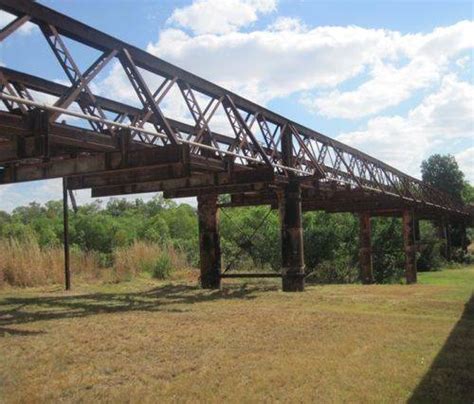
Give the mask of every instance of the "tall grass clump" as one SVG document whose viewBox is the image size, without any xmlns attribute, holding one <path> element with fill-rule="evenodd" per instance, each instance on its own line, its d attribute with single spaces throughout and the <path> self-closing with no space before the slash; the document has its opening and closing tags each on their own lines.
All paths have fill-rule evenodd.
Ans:
<svg viewBox="0 0 474 404">
<path fill-rule="evenodd" d="M 173 271 L 187 268 L 188 266 L 185 255 L 179 251 L 170 246 L 161 246 L 160 244 L 142 241 L 135 241 L 131 246 L 117 248 L 113 253 L 114 269 L 114 273 L 117 280 L 128 280 L 141 273 L 145 272 L 158 279 L 165 279 L 169 277 Z"/>
<path fill-rule="evenodd" d="M 38 243 L 34 238 L 28 238 L 21 241 L 14 239 L 6 239 L 0 240 L 0 286 L 5 283 L 14 286 L 26 287 L 29 286 L 37 286 L 62 283 L 64 279 L 64 255 L 63 248 L 58 246 L 46 247 L 41 248 Z M 71 266 L 74 270 L 75 274 L 87 275 L 88 278 L 96 278 L 98 274 L 98 263 L 94 253 L 85 253 L 76 249 L 72 249 L 71 254 Z"/>
</svg>

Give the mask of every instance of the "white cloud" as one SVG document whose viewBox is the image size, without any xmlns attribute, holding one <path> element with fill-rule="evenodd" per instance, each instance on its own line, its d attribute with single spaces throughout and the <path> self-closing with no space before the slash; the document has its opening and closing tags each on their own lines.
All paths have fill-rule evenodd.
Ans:
<svg viewBox="0 0 474 404">
<path fill-rule="evenodd" d="M 358 118 L 379 112 L 390 106 L 395 106 L 408 99 L 417 90 L 427 88 L 438 81 L 448 70 L 450 58 L 465 50 L 473 47 L 473 42 L 468 39 L 474 37 L 474 24 L 468 21 L 464 21 L 448 27 L 438 28 L 426 35 L 395 35 L 390 38 L 393 42 L 392 46 L 401 57 L 409 58 L 407 63 L 399 67 L 393 65 L 382 60 L 378 60 L 374 65 L 369 75 L 371 78 L 354 90 L 342 92 L 337 90 L 315 97 L 305 96 L 302 100 L 303 104 L 322 115 L 333 118 Z"/>
<path fill-rule="evenodd" d="M 258 102 L 264 103 L 274 98 L 287 96 L 293 93 L 305 92 L 304 105 L 312 111 L 331 117 L 354 118 L 376 113 L 390 106 L 396 105 L 412 96 L 416 91 L 435 85 L 448 70 L 450 60 L 463 51 L 473 46 L 469 38 L 474 35 L 474 22 L 463 21 L 448 27 L 437 28 L 426 34 L 405 34 L 395 31 L 348 26 L 325 26 L 309 28 L 294 18 L 280 17 L 266 29 L 247 32 L 229 32 L 219 35 L 191 35 L 179 29 L 171 28 L 161 31 L 158 42 L 148 44 L 147 51 L 226 87 Z M 342 91 L 336 87 L 355 76 L 363 82 L 354 90 Z"/>
<path fill-rule="evenodd" d="M 425 88 L 440 79 L 440 67 L 426 59 L 417 58 L 401 68 L 385 63 L 380 62 L 375 64 L 370 75 L 374 78 L 365 82 L 355 90 L 343 92 L 335 90 L 315 98 L 306 96 L 302 98 L 302 103 L 310 109 L 330 118 L 342 118 L 353 119 L 376 113 L 388 107 L 397 105 L 411 96 L 414 91 Z"/>
<path fill-rule="evenodd" d="M 333 87 L 362 72 L 367 65 L 371 65 L 378 59 L 389 56 L 392 50 L 385 45 L 393 33 L 384 30 L 366 29 L 358 27 L 320 27 L 309 30 L 300 29 L 294 30 L 267 30 L 248 32 L 234 32 L 224 35 L 205 35 L 191 36 L 180 30 L 174 29 L 167 29 L 161 32 L 158 42 L 148 44 L 147 51 L 224 86 L 256 101 L 265 102 L 273 98 L 285 96 L 300 91 L 321 87 Z"/>
<path fill-rule="evenodd" d="M 15 16 L 2 10 L 0 10 L 0 27 L 3 27 L 2 28 L 17 18 Z M 32 33 L 34 28 L 36 27 L 35 25 L 29 22 L 27 22 L 21 26 L 17 30 L 14 34 L 28 35 Z"/>
<path fill-rule="evenodd" d="M 464 172 L 466 180 L 473 184 L 474 184 L 474 146 L 472 146 L 463 151 L 456 154 L 455 157 L 459 165 L 460 169 Z"/>
<path fill-rule="evenodd" d="M 276 9 L 276 0 L 196 0 L 190 5 L 186 7 L 176 9 L 168 20 L 168 22 L 191 30 L 196 34 L 224 34 L 235 31 L 242 27 L 254 22 L 258 19 L 258 13 L 268 13 Z"/>
<path fill-rule="evenodd" d="M 460 58 L 455 61 L 456 66 L 457 66 L 461 69 L 466 69 L 468 68 L 471 61 L 471 59 L 470 55 L 466 55 L 466 56 Z"/>
<path fill-rule="evenodd" d="M 269 30 L 276 31 L 302 31 L 307 30 L 307 27 L 300 19 L 291 17 L 278 17 L 268 28 Z"/>
<path fill-rule="evenodd" d="M 474 126 L 474 86 L 466 82 L 460 81 L 455 75 L 449 75 L 443 78 L 441 85 L 435 93 L 425 97 L 420 104 L 408 112 L 406 116 L 397 115 L 376 117 L 369 120 L 365 128 L 339 135 L 337 139 L 360 149 L 398 168 L 414 175 L 418 175 L 420 161 L 436 150 L 448 150 L 455 144 L 468 142 L 472 137 Z"/>
</svg>

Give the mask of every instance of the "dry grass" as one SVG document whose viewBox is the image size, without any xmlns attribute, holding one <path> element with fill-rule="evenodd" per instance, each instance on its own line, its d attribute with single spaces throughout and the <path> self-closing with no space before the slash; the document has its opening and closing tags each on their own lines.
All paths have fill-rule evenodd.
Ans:
<svg viewBox="0 0 474 404">
<path fill-rule="evenodd" d="M 36 241 L 32 239 L 28 241 L 20 242 L 16 240 L 0 240 L 0 288 L 5 284 L 24 287 L 30 286 L 47 285 L 62 283 L 64 278 L 64 253 L 62 247 L 54 247 L 41 249 Z M 98 256 L 92 253 L 86 253 L 74 250 L 71 252 L 71 265 L 75 270 L 76 274 L 89 280 L 100 276 Z"/>
<path fill-rule="evenodd" d="M 172 268 L 177 271 L 181 271 L 187 269 L 188 265 L 183 254 L 179 253 L 171 247 L 162 248 L 159 245 L 142 241 L 136 241 L 130 246 L 117 249 L 114 252 L 114 272 L 117 278 L 121 280 L 131 279 L 147 268 L 150 268 L 156 261 L 158 257 L 165 255 L 169 257 Z"/>
<path fill-rule="evenodd" d="M 169 247 L 164 250 L 157 244 L 142 242 L 136 242 L 130 246 L 116 249 L 113 254 L 113 266 L 109 268 L 101 267 L 99 254 L 94 252 L 84 252 L 71 248 L 71 268 L 75 279 L 84 282 L 100 281 L 113 283 L 126 280 L 143 273 L 144 268 L 148 267 L 164 254 L 170 259 L 172 267 L 175 272 L 184 271 L 187 267 L 184 255 Z M 0 288 L 7 286 L 14 286 L 27 287 L 60 284 L 64 283 L 64 252 L 62 247 L 41 248 L 33 238 L 32 240 L 20 242 L 16 240 L 0 240 Z"/>
<path fill-rule="evenodd" d="M 0 401 L 7 402 L 240 402 L 405 402 L 412 397 L 412 402 L 471 402 L 474 397 L 474 329 L 473 306 L 464 306 L 471 296 L 474 283 L 474 268 L 421 274 L 419 285 L 350 285 L 312 286 L 302 294 L 287 294 L 279 291 L 278 284 L 269 282 L 261 285 L 229 284 L 221 291 L 203 291 L 188 283 L 164 283 L 141 278 L 129 283 L 81 286 L 68 295 L 55 287 L 3 292 L 0 297 Z"/>
</svg>

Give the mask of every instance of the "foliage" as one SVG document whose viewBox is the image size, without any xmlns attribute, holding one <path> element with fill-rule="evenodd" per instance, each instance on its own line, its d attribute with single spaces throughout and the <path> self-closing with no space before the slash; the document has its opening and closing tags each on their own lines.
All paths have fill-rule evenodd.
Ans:
<svg viewBox="0 0 474 404">
<path fill-rule="evenodd" d="M 161 279 L 166 279 L 170 275 L 173 268 L 172 265 L 171 259 L 169 255 L 165 253 L 161 255 L 158 259 L 156 259 L 152 268 L 152 275 L 154 278 Z"/>
<path fill-rule="evenodd" d="M 462 198 L 465 204 L 474 204 L 474 187 L 468 182 L 466 181 L 465 180 L 464 185 L 462 192 Z"/>
<path fill-rule="evenodd" d="M 449 194 L 456 199 L 461 200 L 465 182 L 464 181 L 464 174 L 459 168 L 459 167 L 453 155 L 445 155 L 435 154 L 422 162 L 421 169 L 423 181 L 427 182 L 436 188 Z"/>
<path fill-rule="evenodd" d="M 429 183 L 435 187 L 449 194 L 455 199 L 464 203 L 472 203 L 474 200 L 474 192 L 473 188 L 468 182 L 464 181 L 464 173 L 460 170 L 455 158 L 451 155 L 442 155 L 436 154 L 423 161 L 421 167 L 423 180 Z M 453 259 L 462 262 L 467 260 L 467 248 L 470 243 L 465 226 L 461 223 L 454 223 L 450 225 L 451 241 L 454 251 L 452 255 Z"/>
<path fill-rule="evenodd" d="M 306 280 L 310 283 L 333 284 L 343 284 L 356 282 L 358 278 L 358 271 L 349 258 L 342 256 L 343 257 L 338 257 L 332 260 L 326 260 L 317 265 L 314 271 L 310 273 Z"/>
</svg>

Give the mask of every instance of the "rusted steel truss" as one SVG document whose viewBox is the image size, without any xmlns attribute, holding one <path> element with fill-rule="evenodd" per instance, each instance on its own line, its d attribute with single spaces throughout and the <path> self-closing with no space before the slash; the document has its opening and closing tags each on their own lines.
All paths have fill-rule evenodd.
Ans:
<svg viewBox="0 0 474 404">
<path fill-rule="evenodd" d="M 187 144 L 191 155 L 223 163 L 225 167 L 270 168 L 277 177 L 295 178 L 302 183 L 336 184 L 348 190 L 362 191 L 412 204 L 459 214 L 466 214 L 463 205 L 430 186 L 366 154 L 288 119 L 141 50 L 42 5 L 28 0 L 0 0 L 0 7 L 17 18 L 0 31 L 1 42 L 27 21 L 38 26 L 71 84 L 67 86 L 4 68 L 0 68 L 0 97 L 8 112 L 0 112 L 0 135 L 4 140 L 0 145 L 0 162 L 8 172 L 10 162 L 20 166 L 25 162 L 13 138 L 20 136 L 25 121 L 9 127 L 17 115 L 29 118 L 33 109 L 49 110 L 49 124 L 57 131 L 63 126 L 65 134 L 72 126 L 61 123 L 59 119 L 70 114 L 89 125 L 91 129 L 86 133 L 83 126 L 75 129 L 87 139 L 97 136 L 100 143 L 89 142 L 96 148 L 89 148 L 88 141 L 83 141 L 83 147 L 62 145 L 58 151 L 70 154 L 72 146 L 81 151 L 105 151 L 118 150 L 124 155 L 125 148 L 152 147 Z M 93 80 L 113 63 L 122 68 L 141 104 L 137 107 L 99 96 L 92 91 Z M 99 57 L 85 70 L 81 72 L 64 38 L 78 42 L 101 53 Z M 192 120 L 170 118 L 163 106 L 165 102 L 178 95 Z M 40 105 L 41 95 L 55 96 L 55 103 L 50 105 Z M 16 182 L 21 168 L 15 167 L 16 176 L 11 173 L 2 177 Z M 50 158 L 44 154 L 34 154 L 30 157 Z M 55 145 L 61 135 L 48 141 Z M 110 139 L 109 149 L 105 149 L 106 139 Z M 64 171 L 80 174 L 77 170 Z M 111 180 L 113 186 L 120 185 Z"/>
</svg>

